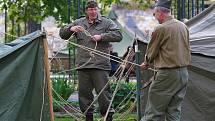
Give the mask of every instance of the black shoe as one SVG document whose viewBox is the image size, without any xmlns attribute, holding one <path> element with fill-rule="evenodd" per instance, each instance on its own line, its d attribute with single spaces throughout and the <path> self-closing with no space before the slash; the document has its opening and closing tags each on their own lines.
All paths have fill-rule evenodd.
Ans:
<svg viewBox="0 0 215 121">
<path fill-rule="evenodd" d="M 113 121 L 113 113 L 109 113 L 106 119 L 106 121 Z"/>
<path fill-rule="evenodd" d="M 87 114 L 86 117 L 86 121 L 93 121 L 93 114 Z"/>
</svg>

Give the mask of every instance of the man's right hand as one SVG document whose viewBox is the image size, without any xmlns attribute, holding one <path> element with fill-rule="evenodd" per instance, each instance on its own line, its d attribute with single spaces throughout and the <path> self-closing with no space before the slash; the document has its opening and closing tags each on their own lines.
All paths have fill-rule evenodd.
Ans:
<svg viewBox="0 0 215 121">
<path fill-rule="evenodd" d="M 140 66 L 141 69 L 143 70 L 147 70 L 149 66 L 147 63 L 143 62 Z"/>
<path fill-rule="evenodd" d="M 72 26 L 70 29 L 70 31 L 75 32 L 80 32 L 84 31 L 84 28 L 81 26 Z"/>
</svg>

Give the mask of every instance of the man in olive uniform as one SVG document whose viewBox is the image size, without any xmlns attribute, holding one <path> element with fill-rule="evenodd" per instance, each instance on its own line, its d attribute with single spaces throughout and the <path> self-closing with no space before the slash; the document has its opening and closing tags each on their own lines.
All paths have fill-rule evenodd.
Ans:
<svg viewBox="0 0 215 121">
<path fill-rule="evenodd" d="M 182 102 L 184 98 L 186 91 L 188 80 L 188 75 L 187 66 L 189 65 L 190 59 L 189 33 L 189 31 L 185 24 L 173 18 L 170 11 L 171 1 L 169 0 L 159 0 L 156 4 L 154 12 L 154 15 L 160 24 L 156 27 L 152 35 L 152 38 L 148 45 L 147 52 L 145 56 L 145 61 L 141 65 L 142 69 L 148 69 L 149 64 L 153 64 L 158 70 L 155 78 L 150 86 L 148 94 L 148 99 L 146 107 L 144 116 L 140 121 L 164 121 L 162 120 L 171 121 L 181 121 L 181 110 Z"/>
<path fill-rule="evenodd" d="M 110 42 L 118 42 L 122 40 L 122 35 L 120 30 L 114 22 L 109 19 L 105 17 L 100 16 L 97 2 L 93 1 L 89 1 L 86 5 L 85 11 L 87 16 L 76 20 L 71 24 L 65 27 L 60 29 L 60 37 L 64 39 L 69 39 L 74 32 L 77 39 L 77 44 L 91 48 L 109 54 L 109 46 Z M 110 64 L 110 59 L 102 57 L 102 56 L 94 54 L 88 51 L 81 48 L 77 48 L 77 64 L 78 70 L 79 102 L 80 108 L 82 112 L 87 112 L 86 117 L 86 121 L 93 121 L 93 114 L 94 108 L 92 105 L 88 110 L 88 108 L 93 101 L 94 97 L 92 92 L 94 88 L 97 94 L 101 91 L 108 81 L 108 77 L 111 65 Z M 110 89 L 109 84 L 97 99 L 99 104 L 101 115 L 105 116 L 107 110 L 110 103 L 111 97 Z M 112 116 L 115 111 L 111 108 L 107 117 L 107 121 L 112 121 Z"/>
</svg>

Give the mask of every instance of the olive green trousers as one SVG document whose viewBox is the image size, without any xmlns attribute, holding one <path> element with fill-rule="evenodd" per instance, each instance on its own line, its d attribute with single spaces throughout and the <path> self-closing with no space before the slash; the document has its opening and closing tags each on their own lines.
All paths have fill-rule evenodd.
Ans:
<svg viewBox="0 0 215 121">
<path fill-rule="evenodd" d="M 181 117 L 181 108 L 183 100 L 184 99 L 187 87 L 188 79 L 188 74 L 187 67 L 181 67 L 183 68 L 165 69 L 159 69 L 156 75 L 155 80 L 153 80 L 151 85 L 150 86 L 148 94 L 148 98 L 144 116 L 141 120 L 142 121 L 180 121 Z"/>
<path fill-rule="evenodd" d="M 97 69 L 80 69 L 82 70 L 78 70 L 78 85 L 79 103 L 81 111 L 84 112 L 87 110 L 87 114 L 93 114 L 94 110 L 94 106 L 92 105 L 88 110 L 88 108 L 93 101 L 94 100 L 94 96 L 92 92 L 95 88 L 96 93 L 99 94 L 99 93 L 108 82 L 109 72 L 105 70 Z M 103 116 L 105 115 L 109 105 L 110 104 L 112 95 L 111 95 L 109 83 L 106 88 L 104 90 L 100 95 L 98 99 L 98 101 L 100 112 Z M 109 111 L 109 112 L 113 113 L 114 111 L 115 110 L 111 108 Z"/>
</svg>

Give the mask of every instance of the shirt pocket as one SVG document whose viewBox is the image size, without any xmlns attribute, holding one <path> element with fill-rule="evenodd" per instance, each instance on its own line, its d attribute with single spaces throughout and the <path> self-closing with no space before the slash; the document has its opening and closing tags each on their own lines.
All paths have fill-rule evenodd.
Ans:
<svg viewBox="0 0 215 121">
<path fill-rule="evenodd" d="M 105 32 L 105 28 L 101 26 L 99 26 L 95 28 L 95 34 L 100 34 Z"/>
</svg>

